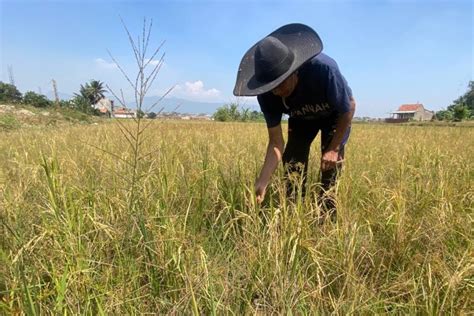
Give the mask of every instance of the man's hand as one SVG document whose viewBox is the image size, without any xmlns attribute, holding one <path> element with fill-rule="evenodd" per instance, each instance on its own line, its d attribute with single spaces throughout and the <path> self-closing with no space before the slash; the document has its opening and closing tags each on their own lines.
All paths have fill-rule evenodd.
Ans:
<svg viewBox="0 0 474 316">
<path fill-rule="evenodd" d="M 256 199 L 257 203 L 260 204 L 263 202 L 266 192 L 266 189 L 267 185 L 258 181 L 257 181 L 255 185 L 255 189 Z"/>
<path fill-rule="evenodd" d="M 256 199 L 259 204 L 263 202 L 265 196 L 266 190 L 266 188 L 268 184 L 264 180 L 258 179 L 256 182 L 255 187 Z M 280 162 L 282 158 L 282 156 L 281 152 L 277 147 L 273 147 L 273 152 L 278 163 L 279 162 Z"/>
<path fill-rule="evenodd" d="M 337 163 L 342 163 L 337 161 L 338 157 L 338 151 L 341 144 L 347 131 L 351 124 L 352 119 L 354 114 L 356 105 L 355 101 L 352 96 L 350 99 L 350 110 L 347 112 L 340 115 L 337 121 L 333 137 L 328 147 L 325 148 L 327 151 L 323 153 L 321 161 L 321 170 L 325 171 L 330 169 L 335 168 Z"/>
<path fill-rule="evenodd" d="M 322 171 L 326 171 L 335 168 L 337 163 L 338 163 L 338 157 L 339 155 L 337 150 L 330 150 L 323 153 L 321 160 L 321 169 Z"/>
</svg>

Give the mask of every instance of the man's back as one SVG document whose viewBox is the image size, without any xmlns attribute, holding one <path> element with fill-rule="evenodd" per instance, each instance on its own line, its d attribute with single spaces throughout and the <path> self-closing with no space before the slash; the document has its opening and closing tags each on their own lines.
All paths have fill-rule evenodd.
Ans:
<svg viewBox="0 0 474 316">
<path fill-rule="evenodd" d="M 303 64 L 298 70 L 298 83 L 295 89 L 291 95 L 285 98 L 274 95 L 271 91 L 259 96 L 258 100 L 269 127 L 277 125 L 281 119 L 283 113 L 287 114 L 291 117 L 306 119 L 323 119 L 332 115 L 336 112 L 342 113 L 347 112 L 350 106 L 350 99 L 352 96 L 352 92 L 343 76 L 340 72 L 337 63 L 330 57 L 322 53 Z"/>
</svg>

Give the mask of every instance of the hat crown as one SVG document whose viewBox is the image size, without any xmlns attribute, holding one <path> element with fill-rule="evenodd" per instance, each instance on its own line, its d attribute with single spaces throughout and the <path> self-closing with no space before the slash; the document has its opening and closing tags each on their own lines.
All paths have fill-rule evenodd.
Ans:
<svg viewBox="0 0 474 316">
<path fill-rule="evenodd" d="M 255 52 L 255 74 L 257 79 L 261 82 L 269 82 L 274 80 L 289 70 L 294 59 L 294 54 L 289 48 L 278 39 L 272 36 L 268 36 L 258 43 Z"/>
</svg>

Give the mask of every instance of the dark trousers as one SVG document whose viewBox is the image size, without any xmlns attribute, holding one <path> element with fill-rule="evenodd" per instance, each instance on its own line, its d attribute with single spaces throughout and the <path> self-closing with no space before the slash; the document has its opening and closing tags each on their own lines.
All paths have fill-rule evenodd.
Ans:
<svg viewBox="0 0 474 316">
<path fill-rule="evenodd" d="M 288 124 L 288 139 L 283 156 L 283 162 L 286 174 L 287 196 L 294 201 L 300 193 L 303 198 L 305 195 L 305 188 L 308 164 L 308 160 L 311 144 L 317 135 L 321 130 L 321 150 L 323 154 L 331 142 L 334 135 L 337 119 L 335 118 L 324 120 L 307 120 L 290 118 Z M 321 188 L 319 192 L 319 200 L 323 215 L 330 215 L 334 220 L 336 213 L 336 207 L 334 199 L 328 192 L 335 184 L 338 176 L 342 168 L 342 164 L 338 163 L 336 168 L 320 172 L 320 176 Z M 342 162 L 344 158 L 344 146 L 347 141 L 350 132 L 350 128 L 346 133 L 342 143 L 339 148 L 339 155 L 338 160 Z"/>
</svg>

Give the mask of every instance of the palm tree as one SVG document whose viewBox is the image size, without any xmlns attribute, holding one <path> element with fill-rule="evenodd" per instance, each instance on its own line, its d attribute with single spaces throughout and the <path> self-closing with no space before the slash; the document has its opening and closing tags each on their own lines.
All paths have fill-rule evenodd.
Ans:
<svg viewBox="0 0 474 316">
<path fill-rule="evenodd" d="M 94 102 L 94 104 L 96 103 L 105 97 L 104 94 L 107 90 L 102 86 L 105 85 L 101 82 L 97 80 L 91 80 L 90 85 L 89 83 L 90 92 L 93 98 Z"/>
<path fill-rule="evenodd" d="M 107 90 L 103 87 L 103 83 L 97 80 L 91 80 L 90 83 L 86 83 L 85 85 L 81 85 L 80 91 L 80 95 L 88 100 L 91 105 L 95 104 L 103 98 L 105 97 L 104 94 Z"/>
</svg>

